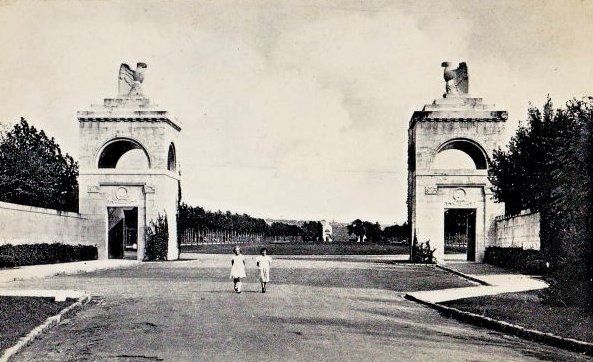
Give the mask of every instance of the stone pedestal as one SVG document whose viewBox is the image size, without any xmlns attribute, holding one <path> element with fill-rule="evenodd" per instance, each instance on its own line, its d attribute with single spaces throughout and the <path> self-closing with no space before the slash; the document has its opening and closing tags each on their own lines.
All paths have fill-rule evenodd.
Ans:
<svg viewBox="0 0 593 362">
<path fill-rule="evenodd" d="M 504 212 L 504 204 L 495 203 L 492 197 L 490 184 L 487 177 L 492 151 L 501 145 L 507 113 L 483 102 L 481 98 L 473 98 L 466 95 L 446 96 L 424 106 L 422 110 L 414 112 L 409 124 L 408 171 L 408 221 L 412 231 L 412 238 L 416 237 L 419 242 L 430 241 L 431 247 L 436 248 L 435 255 L 438 262 L 443 262 L 444 257 L 445 221 L 445 211 L 453 209 L 464 209 L 474 213 L 475 217 L 475 245 L 467 260 L 483 261 L 485 247 L 494 241 L 495 235 L 494 225 L 495 217 Z M 470 156 L 476 165 L 476 169 L 439 169 L 435 167 L 434 161 L 436 154 L 449 149 L 461 150 Z"/>
<path fill-rule="evenodd" d="M 78 112 L 80 143 L 80 174 L 79 178 L 80 196 L 80 213 L 88 220 L 84 227 L 83 242 L 98 246 L 100 260 L 108 258 L 110 221 L 109 210 L 120 209 L 134 209 L 137 213 L 137 231 L 134 224 L 126 227 L 137 233 L 137 260 L 144 260 L 147 227 L 161 215 L 167 216 L 169 238 L 166 258 L 170 260 L 178 258 L 176 217 L 180 178 L 179 165 L 176 155 L 175 148 L 178 142 L 181 128 L 176 120 L 165 111 L 150 103 L 149 99 L 141 97 L 132 98 L 120 97 L 105 100 L 102 105 L 93 105 L 87 110 Z M 130 150 L 135 150 L 147 157 L 141 164 L 145 168 L 129 167 L 118 167 L 118 160 Z"/>
</svg>

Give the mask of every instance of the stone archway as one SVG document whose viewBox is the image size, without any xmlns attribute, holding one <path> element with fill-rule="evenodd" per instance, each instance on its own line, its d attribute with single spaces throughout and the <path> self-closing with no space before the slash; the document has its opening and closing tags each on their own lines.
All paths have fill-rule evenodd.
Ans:
<svg viewBox="0 0 593 362">
<path fill-rule="evenodd" d="M 463 72 L 458 76 L 466 78 L 456 82 L 448 73 L 447 93 L 414 113 L 410 121 L 408 133 L 408 220 L 412 233 L 411 238 L 422 242 L 429 241 L 435 252 L 437 262 L 444 261 L 446 238 L 467 238 L 463 248 L 467 253 L 467 260 L 482 261 L 486 245 L 494 242 L 495 232 L 494 227 L 495 218 L 504 208 L 504 204 L 496 203 L 492 197 L 491 186 L 488 180 L 488 169 L 491 152 L 502 143 L 507 112 L 497 109 L 492 105 L 484 104 L 481 98 L 469 98 L 467 84 L 467 69 L 463 62 Z M 457 83 L 466 85 L 464 87 L 453 89 Z M 444 156 L 450 154 L 460 158 L 451 157 L 445 160 Z M 459 231 L 466 226 L 465 232 Z"/>
<path fill-rule="evenodd" d="M 139 142 L 129 138 L 116 138 L 107 142 L 100 150 L 97 163 L 97 168 L 120 168 L 121 161 L 124 160 L 125 168 L 142 169 L 150 169 L 150 157 L 144 147 Z"/>
<path fill-rule="evenodd" d="M 457 151 L 467 156 L 473 163 L 473 169 L 479 169 L 477 170 L 487 169 L 489 164 L 488 154 L 480 144 L 473 140 L 465 138 L 454 138 L 447 141 L 437 148 L 431 165 L 433 169 L 454 168 L 449 165 L 446 167 L 434 167 L 439 165 L 439 156 L 452 151 Z"/>
<path fill-rule="evenodd" d="M 170 171 L 176 171 L 177 165 L 176 152 L 175 147 L 173 143 L 172 142 L 169 146 L 168 150 L 167 161 L 167 169 Z"/>
<path fill-rule="evenodd" d="M 148 228 L 162 216 L 167 218 L 167 242 L 166 259 L 177 259 L 179 254 L 177 242 L 176 217 L 179 194 L 178 189 L 180 180 L 179 165 L 174 145 L 178 143 L 181 129 L 172 115 L 153 104 L 143 95 L 141 87 L 143 77 L 136 77 L 146 68 L 146 64 L 140 62 L 136 71 L 124 64 L 120 68 L 118 97 L 104 99 L 103 105 L 92 105 L 89 110 L 78 112 L 80 145 L 79 206 L 80 212 L 86 219 L 83 232 L 84 243 L 97 245 L 100 259 L 126 256 L 126 251 L 137 249 L 137 260 L 143 260 L 146 249 L 152 247 L 147 242 Z"/>
</svg>

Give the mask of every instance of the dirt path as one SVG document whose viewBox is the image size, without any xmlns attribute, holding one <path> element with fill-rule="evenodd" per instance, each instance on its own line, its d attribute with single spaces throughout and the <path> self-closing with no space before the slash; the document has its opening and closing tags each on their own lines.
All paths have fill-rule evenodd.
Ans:
<svg viewBox="0 0 593 362">
<path fill-rule="evenodd" d="M 148 264 L 133 269 L 105 271 L 74 276 L 65 276 L 42 280 L 11 283 L 13 287 L 85 289 L 97 297 L 89 306 L 28 347 L 17 357 L 17 361 L 261 361 L 405 361 L 470 361 L 587 360 L 580 355 L 492 332 L 444 318 L 436 312 L 403 299 L 400 294 L 439 283 L 444 287 L 467 286 L 465 281 L 436 268 L 393 265 L 368 261 L 329 261 L 310 259 L 275 259 L 272 272 L 273 279 L 267 294 L 260 293 L 253 266 L 248 264 L 249 276 L 242 294 L 234 294 L 228 278 L 228 256 L 209 255 L 195 261 Z"/>
</svg>

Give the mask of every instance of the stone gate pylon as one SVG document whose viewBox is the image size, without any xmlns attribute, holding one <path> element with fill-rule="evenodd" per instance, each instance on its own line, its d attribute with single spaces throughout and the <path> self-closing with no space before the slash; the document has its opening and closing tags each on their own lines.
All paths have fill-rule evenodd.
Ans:
<svg viewBox="0 0 593 362">
<path fill-rule="evenodd" d="M 145 256 L 147 229 L 160 219 L 167 218 L 168 242 L 166 249 L 166 260 L 178 259 L 176 216 L 179 191 L 180 175 L 176 149 L 181 129 L 178 122 L 168 112 L 157 107 L 142 93 L 143 71 L 148 67 L 143 63 L 139 63 L 134 71 L 126 63 L 120 66 L 118 97 L 105 99 L 102 105 L 92 105 L 90 109 L 78 112 L 80 151 L 79 202 L 80 213 L 87 219 L 83 232 L 85 244 L 97 245 L 100 259 L 113 258 L 130 258 L 143 260 Z"/>
<path fill-rule="evenodd" d="M 481 98 L 473 98 L 468 95 L 469 83 L 466 63 L 461 63 L 454 70 L 451 63 L 446 62 L 441 65 L 445 68 L 446 94 L 414 113 L 409 123 L 408 138 L 408 220 L 412 233 L 419 243 L 429 240 L 438 262 L 442 262 L 446 252 L 465 253 L 469 261 L 482 261 L 486 246 L 492 243 L 495 237 L 495 217 L 504 213 L 504 204 L 494 202 L 487 177 L 492 151 L 501 145 L 507 113 L 483 102 Z M 457 157 L 465 157 L 469 162 L 465 165 L 442 161 L 443 153 L 454 151 Z"/>
</svg>

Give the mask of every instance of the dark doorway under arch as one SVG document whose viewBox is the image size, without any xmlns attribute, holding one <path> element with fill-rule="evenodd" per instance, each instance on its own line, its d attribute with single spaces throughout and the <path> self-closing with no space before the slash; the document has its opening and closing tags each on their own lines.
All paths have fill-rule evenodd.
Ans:
<svg viewBox="0 0 593 362">
<path fill-rule="evenodd" d="M 462 253 L 467 255 L 467 261 L 475 261 L 476 239 L 476 209 L 472 208 L 452 208 L 444 210 L 444 250 L 445 254 L 457 254 Z"/>
<path fill-rule="evenodd" d="M 107 207 L 108 221 L 108 258 L 113 259 L 124 259 L 122 258 L 136 259 L 138 246 L 138 207 Z"/>
</svg>

